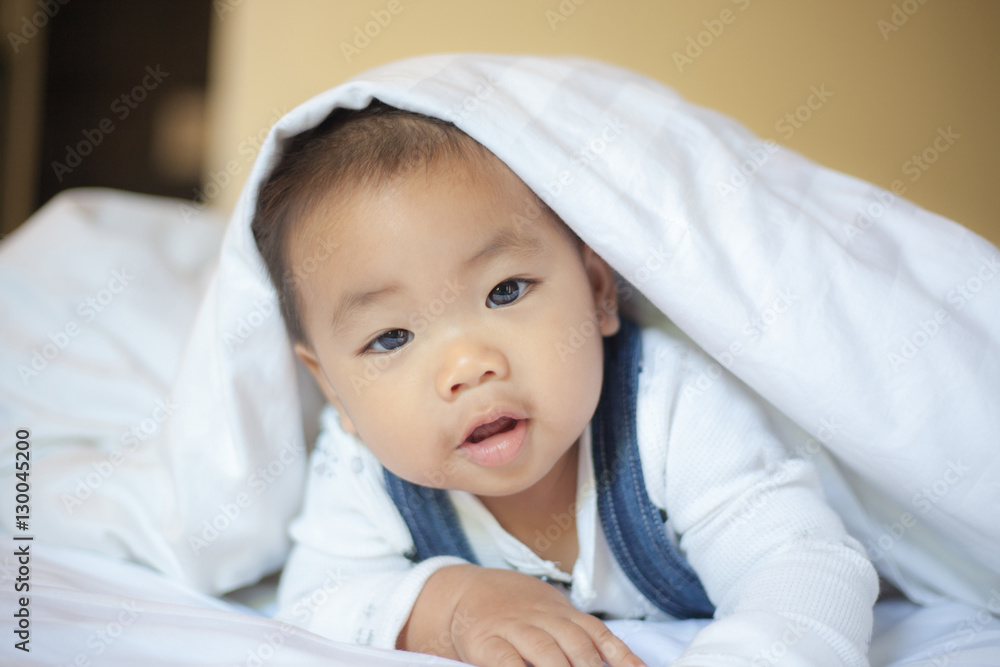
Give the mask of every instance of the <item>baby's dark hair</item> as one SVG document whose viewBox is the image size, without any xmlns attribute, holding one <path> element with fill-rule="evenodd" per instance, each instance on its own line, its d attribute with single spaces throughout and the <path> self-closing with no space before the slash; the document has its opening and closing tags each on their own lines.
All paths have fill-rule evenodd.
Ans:
<svg viewBox="0 0 1000 667">
<path fill-rule="evenodd" d="M 378 188 L 416 168 L 425 167 L 440 157 L 460 157 L 488 163 L 489 151 L 450 122 L 396 108 L 375 100 L 363 110 L 337 108 L 318 125 L 285 140 L 275 167 L 261 185 L 251 226 L 256 243 L 279 297 L 279 307 L 292 342 L 310 344 L 302 323 L 296 275 L 289 267 L 289 242 L 300 221 L 333 198 L 351 196 L 361 188 Z"/>
</svg>

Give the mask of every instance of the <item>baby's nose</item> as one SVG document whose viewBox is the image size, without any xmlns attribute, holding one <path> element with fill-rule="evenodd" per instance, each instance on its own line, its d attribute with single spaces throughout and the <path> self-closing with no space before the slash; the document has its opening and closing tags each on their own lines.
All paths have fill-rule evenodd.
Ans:
<svg viewBox="0 0 1000 667">
<path fill-rule="evenodd" d="M 442 398 L 449 400 L 459 395 L 464 391 L 481 385 L 492 380 L 507 378 L 509 371 L 506 358 L 499 350 L 480 342 L 456 342 L 447 351 L 437 378 L 437 389 Z"/>
</svg>

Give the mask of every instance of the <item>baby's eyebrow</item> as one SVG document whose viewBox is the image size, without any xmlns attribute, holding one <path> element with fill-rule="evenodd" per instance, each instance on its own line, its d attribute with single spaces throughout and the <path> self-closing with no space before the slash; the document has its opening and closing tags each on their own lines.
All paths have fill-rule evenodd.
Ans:
<svg viewBox="0 0 1000 667">
<path fill-rule="evenodd" d="M 349 320 L 349 316 L 359 310 L 374 304 L 375 302 L 400 290 L 401 286 L 397 282 L 372 290 L 351 292 L 347 294 L 335 310 L 331 318 L 332 333 L 337 334 Z"/>
<path fill-rule="evenodd" d="M 519 256 L 528 257 L 543 253 L 544 245 L 537 237 L 521 235 L 509 229 L 502 229 L 495 234 L 486 245 L 470 258 L 464 262 L 463 269 L 467 270 L 476 264 L 498 254 L 505 253 L 512 253 Z"/>
</svg>

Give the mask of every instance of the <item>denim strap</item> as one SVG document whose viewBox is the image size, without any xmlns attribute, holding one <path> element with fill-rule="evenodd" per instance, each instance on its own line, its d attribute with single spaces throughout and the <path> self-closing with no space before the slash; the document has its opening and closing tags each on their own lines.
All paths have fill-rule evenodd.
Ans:
<svg viewBox="0 0 1000 667">
<path fill-rule="evenodd" d="M 710 618 L 715 611 L 698 577 L 667 538 L 664 524 L 665 516 L 650 501 L 644 481 L 639 453 L 636 423 L 638 384 L 641 356 L 641 338 L 638 327 L 624 319 L 617 335 L 605 339 L 605 368 L 600 400 L 592 423 L 593 455 L 601 521 L 609 545 L 623 571 L 642 594 L 661 610 L 677 618 Z"/>
<path fill-rule="evenodd" d="M 386 486 L 390 495 L 408 527 L 414 542 L 414 552 L 406 555 L 411 561 L 420 562 L 433 556 L 448 555 L 462 558 L 473 564 L 478 564 L 461 526 L 447 491 L 417 485 L 402 479 L 385 469 Z"/>
</svg>

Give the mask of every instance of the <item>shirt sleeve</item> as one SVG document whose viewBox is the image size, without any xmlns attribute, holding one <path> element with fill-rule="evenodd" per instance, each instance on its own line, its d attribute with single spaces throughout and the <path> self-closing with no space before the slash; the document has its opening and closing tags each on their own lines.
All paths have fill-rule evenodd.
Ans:
<svg viewBox="0 0 1000 667">
<path fill-rule="evenodd" d="M 838 515 L 825 502 L 817 472 L 810 461 L 788 456 L 761 398 L 695 346 L 656 331 L 644 334 L 644 366 L 640 378 L 640 405 L 639 436 L 643 446 L 643 465 L 652 501 L 665 509 L 678 546 L 700 578 L 711 601 L 716 605 L 715 621 L 702 629 L 675 665 L 823 665 L 866 666 L 879 580 L 861 544 L 847 533 Z"/>
<path fill-rule="evenodd" d="M 334 640 L 389 649 L 395 648 L 396 640 L 427 578 L 440 568 L 467 562 L 453 557 L 434 557 L 415 565 L 404 554 L 413 547 L 411 535 L 382 483 L 382 466 L 356 439 L 343 433 L 336 424 L 336 411 L 328 405 L 322 413 L 322 430 L 309 463 L 309 473 L 303 509 L 290 528 L 294 546 L 282 574 L 278 592 L 278 618 Z"/>
</svg>

